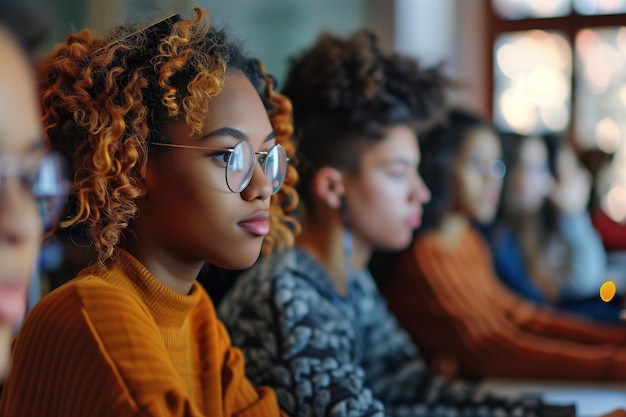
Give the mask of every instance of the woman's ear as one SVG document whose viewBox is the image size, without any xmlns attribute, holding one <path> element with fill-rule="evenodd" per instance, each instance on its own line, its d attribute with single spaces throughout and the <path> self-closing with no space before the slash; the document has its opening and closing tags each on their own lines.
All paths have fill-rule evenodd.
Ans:
<svg viewBox="0 0 626 417">
<path fill-rule="evenodd" d="M 322 201 L 328 208 L 335 209 L 339 209 L 345 192 L 342 173 L 337 169 L 330 167 L 323 167 L 316 172 L 313 179 L 313 189 L 316 199 Z"/>
<path fill-rule="evenodd" d="M 143 198 L 148 194 L 149 183 L 153 182 L 155 168 L 153 167 L 153 163 L 149 160 L 146 164 L 142 174 L 139 174 L 135 182 L 135 186 L 138 192 L 137 200 Z"/>
<path fill-rule="evenodd" d="M 147 194 L 146 178 L 141 178 L 136 181 L 136 188 L 138 192 L 137 199 L 144 198 Z"/>
</svg>

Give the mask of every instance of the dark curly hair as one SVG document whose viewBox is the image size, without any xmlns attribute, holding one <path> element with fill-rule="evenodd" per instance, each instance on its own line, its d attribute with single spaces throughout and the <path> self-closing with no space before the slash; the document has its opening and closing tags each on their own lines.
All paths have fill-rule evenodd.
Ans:
<svg viewBox="0 0 626 417">
<path fill-rule="evenodd" d="M 195 135 L 201 133 L 212 97 L 220 94 L 227 72 L 242 71 L 256 87 L 266 106 L 278 142 L 284 146 L 289 157 L 296 151 L 291 142 L 291 106 L 288 99 L 274 91 L 273 78 L 267 74 L 259 61 L 244 56 L 240 45 L 230 40 L 225 32 L 210 27 L 206 12 L 196 7 L 194 19 L 187 19 L 180 15 L 147 27 L 117 27 L 105 38 L 95 37 L 88 29 L 72 35 L 41 61 L 38 71 L 45 133 L 53 148 L 62 152 L 68 159 L 73 176 L 71 214 L 60 227 L 84 224 L 98 253 L 98 264 L 103 265 L 112 256 L 124 230 L 137 214 L 136 200 L 141 192 L 137 184 L 145 175 L 149 142 L 163 140 L 158 127 L 168 120 L 183 119 Z M 293 231 L 298 228 L 297 222 L 287 215 L 297 204 L 298 198 L 293 186 L 297 179 L 296 169 L 290 165 L 282 190 L 271 198 L 271 232 L 264 242 L 264 254 L 293 242 Z"/>
<path fill-rule="evenodd" d="M 445 89 L 452 84 L 442 75 L 441 66 L 422 69 L 414 59 L 394 53 L 384 53 L 379 45 L 376 35 L 370 31 L 362 30 L 345 39 L 328 34 L 322 34 L 314 45 L 291 62 L 285 86 L 281 91 L 291 99 L 294 109 L 294 122 L 298 144 L 298 167 L 301 178 L 299 188 L 301 197 L 308 203 L 306 190 L 315 169 L 322 166 L 330 166 L 352 172 L 359 170 L 360 153 L 368 146 L 382 139 L 386 128 L 405 123 L 420 131 L 438 120 L 445 112 Z"/>
</svg>

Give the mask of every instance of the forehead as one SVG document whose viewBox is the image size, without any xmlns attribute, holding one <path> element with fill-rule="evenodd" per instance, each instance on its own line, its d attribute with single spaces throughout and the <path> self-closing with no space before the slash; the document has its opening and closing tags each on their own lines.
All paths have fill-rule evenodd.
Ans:
<svg viewBox="0 0 626 417">
<path fill-rule="evenodd" d="M 405 125 L 399 125 L 388 128 L 384 132 L 383 139 L 377 142 L 374 146 L 364 153 L 363 158 L 364 161 L 384 161 L 390 159 L 403 159 L 409 162 L 415 162 L 419 157 L 419 151 L 417 135 L 411 128 Z"/>
<path fill-rule="evenodd" d="M 498 154 L 501 152 L 501 148 L 499 140 L 496 134 L 492 129 L 485 127 L 478 127 L 468 131 L 460 149 L 460 154 L 465 157 L 471 153 L 480 153 L 480 155 L 489 155 Z"/>
<path fill-rule="evenodd" d="M 269 120 L 268 114 L 258 93 L 246 76 L 237 72 L 232 74 L 227 75 L 224 84 L 222 91 L 211 101 L 209 114 L 206 129 L 207 131 L 226 126 L 237 128 L 248 135 L 252 141 L 256 139 L 255 135 L 262 135 L 262 140 L 273 130 Z"/>
<path fill-rule="evenodd" d="M 41 129 L 33 69 L 15 41 L 4 29 L 0 28 L 0 54 L 3 58 L 0 67 L 0 151 L 5 152 L 25 153 L 37 145 L 41 140 Z"/>
<path fill-rule="evenodd" d="M 540 138 L 534 137 L 529 138 L 525 139 L 520 149 L 520 161 L 524 162 L 528 162 L 547 159 L 547 148 L 544 142 Z"/>
</svg>

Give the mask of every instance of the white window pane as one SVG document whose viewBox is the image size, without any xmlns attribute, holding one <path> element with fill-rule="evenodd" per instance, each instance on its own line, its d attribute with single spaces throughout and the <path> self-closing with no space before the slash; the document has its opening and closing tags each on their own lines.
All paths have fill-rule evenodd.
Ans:
<svg viewBox="0 0 626 417">
<path fill-rule="evenodd" d="M 626 12 L 626 0 L 573 0 L 574 7 L 577 13 L 585 15 L 617 14 Z"/>
<path fill-rule="evenodd" d="M 569 14 L 571 10 L 571 4 L 570 0 L 492 0 L 492 6 L 497 14 L 504 18 L 513 20 L 527 18 L 539 18 L 563 16 Z"/>
<path fill-rule="evenodd" d="M 565 37 L 559 33 L 536 30 L 503 34 L 496 40 L 494 52 L 494 122 L 498 128 L 508 131 L 514 131 L 524 134 L 536 134 L 564 131 L 569 123 L 571 103 L 571 79 L 572 69 L 571 48 Z"/>
<path fill-rule="evenodd" d="M 575 129 L 577 139 L 582 146 L 596 146 L 607 152 L 615 152 L 626 134 L 626 80 L 624 76 L 626 69 L 626 28 L 594 29 L 584 29 L 577 34 L 575 44 L 576 86 Z"/>
<path fill-rule="evenodd" d="M 623 221 L 626 217 L 626 143 L 626 80 L 624 76 L 626 69 L 626 27 L 615 28 L 589 29 L 582 30 L 576 35 L 575 50 L 576 77 L 575 79 L 576 97 L 574 130 L 580 147 L 597 147 L 608 153 L 615 153 L 612 171 L 610 175 L 608 192 L 601 197 L 602 207 L 608 215 L 616 221 Z"/>
</svg>

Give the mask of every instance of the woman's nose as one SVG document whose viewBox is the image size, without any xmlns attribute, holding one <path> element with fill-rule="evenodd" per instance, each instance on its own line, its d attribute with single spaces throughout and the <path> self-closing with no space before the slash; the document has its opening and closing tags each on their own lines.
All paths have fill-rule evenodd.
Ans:
<svg viewBox="0 0 626 417">
<path fill-rule="evenodd" d="M 37 208 L 35 200 L 30 192 L 25 189 L 18 178 L 0 178 L 0 245 L 10 245 L 15 246 L 30 243 L 34 240 L 39 242 L 42 232 L 42 223 Z"/>
<path fill-rule="evenodd" d="M 423 180 L 420 175 L 417 175 L 414 187 L 414 194 L 419 203 L 424 204 L 429 202 L 431 198 L 431 194 L 429 189 Z"/>
<path fill-rule="evenodd" d="M 273 189 L 269 179 L 265 175 L 263 168 L 260 163 L 255 163 L 253 174 L 250 182 L 246 188 L 241 193 L 243 198 L 248 201 L 256 199 L 264 200 L 270 198 Z"/>
</svg>

